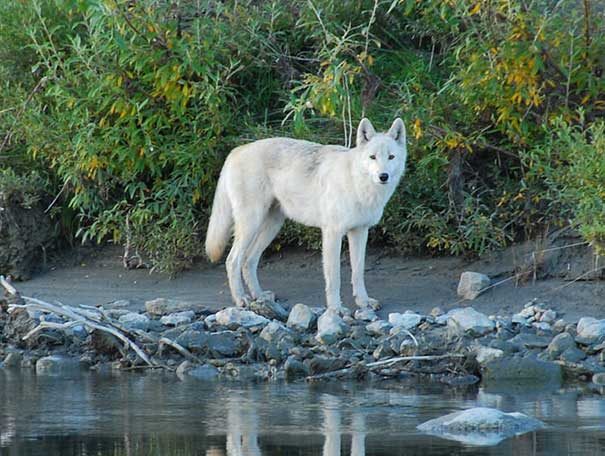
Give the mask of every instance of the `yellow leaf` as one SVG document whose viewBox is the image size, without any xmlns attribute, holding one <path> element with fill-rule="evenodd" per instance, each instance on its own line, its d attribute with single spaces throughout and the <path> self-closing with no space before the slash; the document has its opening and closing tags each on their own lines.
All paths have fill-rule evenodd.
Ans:
<svg viewBox="0 0 605 456">
<path fill-rule="evenodd" d="M 480 12 L 481 8 L 480 2 L 477 2 L 474 7 L 473 7 L 469 13 L 471 15 L 472 15 L 476 14 Z"/>
</svg>

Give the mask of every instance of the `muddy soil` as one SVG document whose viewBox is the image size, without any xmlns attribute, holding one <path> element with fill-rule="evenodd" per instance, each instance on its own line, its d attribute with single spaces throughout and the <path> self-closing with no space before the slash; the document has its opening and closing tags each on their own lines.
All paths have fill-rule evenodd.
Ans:
<svg viewBox="0 0 605 456">
<path fill-rule="evenodd" d="M 519 270 L 526 271 L 533 263 L 531 252 L 538 248 L 535 244 L 527 243 L 473 262 L 461 258 L 447 257 L 438 258 L 385 255 L 383 250 L 369 250 L 366 266 L 366 285 L 371 296 L 381 301 L 383 308 L 379 313 L 380 318 L 386 318 L 389 312 L 401 312 L 408 309 L 425 314 L 438 305 L 443 311 L 470 304 L 477 310 L 489 315 L 510 315 L 522 309 L 524 304 L 534 299 L 557 311 L 570 322 L 586 315 L 605 319 L 605 280 L 577 281 L 570 280 L 585 273 L 587 260 L 579 263 L 569 260 L 569 255 L 561 257 L 558 251 L 552 261 L 539 254 L 540 264 L 550 266 L 549 275 L 538 274 L 535 283 L 531 271 L 519 281 L 511 279 Z M 18 286 L 22 294 L 50 301 L 56 300 L 68 304 L 98 305 L 121 299 L 129 299 L 131 310 L 143 311 L 146 300 L 162 297 L 200 302 L 213 311 L 231 304 L 224 264 L 212 265 L 200 260 L 193 269 L 180 273 L 174 278 L 144 270 L 124 270 L 121 260 L 121 248 L 105 247 L 100 249 L 69 252 L 50 262 L 46 269 Z M 301 302 L 311 306 L 324 305 L 321 253 L 287 249 L 283 252 L 266 255 L 258 273 L 264 288 L 274 291 L 279 300 L 293 304 Z M 456 289 L 460 274 L 467 270 L 489 274 L 493 282 L 506 281 L 471 301 L 461 302 L 457 296 Z M 350 271 L 345 251 L 342 263 L 343 300 L 348 307 L 353 307 L 349 283 Z M 591 258 L 583 246 L 582 252 L 572 258 Z M 553 273 L 553 261 L 557 270 L 564 273 Z"/>
</svg>

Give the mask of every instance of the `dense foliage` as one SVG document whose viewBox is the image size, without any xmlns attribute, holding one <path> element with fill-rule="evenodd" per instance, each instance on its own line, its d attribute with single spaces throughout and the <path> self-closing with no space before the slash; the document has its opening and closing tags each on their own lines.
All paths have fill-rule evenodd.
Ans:
<svg viewBox="0 0 605 456">
<path fill-rule="evenodd" d="M 261 137 L 284 135 L 350 145 L 358 119 L 365 114 L 382 130 L 399 114 L 407 124 L 410 156 L 409 171 L 372 238 L 403 250 L 431 250 L 458 254 L 479 253 L 566 223 L 576 225 L 588 240 L 600 246 L 605 236 L 605 142 L 603 116 L 605 109 L 605 13 L 600 3 L 589 0 L 534 1 L 350 0 L 243 1 L 79 0 L 21 0 L 0 3 L 0 164 L 26 176 L 36 169 L 50 195 L 60 195 L 53 210 L 66 231 L 83 239 L 110 240 L 145 251 L 156 268 L 172 271 L 187 265 L 199 253 L 217 176 L 224 158 L 233 146 Z M 290 224 L 277 243 L 317 244 L 317 232 Z"/>
</svg>

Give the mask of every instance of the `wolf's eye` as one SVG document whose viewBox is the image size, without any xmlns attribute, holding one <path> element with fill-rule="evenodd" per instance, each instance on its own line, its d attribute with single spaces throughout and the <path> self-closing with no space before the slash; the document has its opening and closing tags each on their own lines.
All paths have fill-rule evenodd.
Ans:
<svg viewBox="0 0 605 456">
<path fill-rule="evenodd" d="M 390 160 L 394 159 L 396 157 L 393 155 L 389 155 L 388 158 Z"/>
<path fill-rule="evenodd" d="M 377 159 L 376 158 L 376 155 L 370 155 L 370 157 L 369 158 L 373 160 Z"/>
</svg>

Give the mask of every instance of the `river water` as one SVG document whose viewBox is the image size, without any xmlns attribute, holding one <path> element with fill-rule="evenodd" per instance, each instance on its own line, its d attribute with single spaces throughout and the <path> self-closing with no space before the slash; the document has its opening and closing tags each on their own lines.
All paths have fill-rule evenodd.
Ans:
<svg viewBox="0 0 605 456">
<path fill-rule="evenodd" d="M 194 380 L 180 381 L 172 375 L 156 373 L 83 373 L 68 377 L 37 376 L 31 371 L 0 370 L 0 455 L 182 455 L 227 456 L 318 455 L 328 456 L 399 455 L 605 455 L 605 396 L 585 386 L 535 387 L 524 385 L 460 388 L 392 382 L 365 384 L 354 383 L 306 384 L 264 384 L 208 383 Z M 475 406 L 490 406 L 505 411 L 518 411 L 535 417 L 547 423 L 547 429 L 507 439 L 495 446 L 480 447 L 423 435 L 416 430 L 417 425 L 429 419 Z"/>
</svg>

